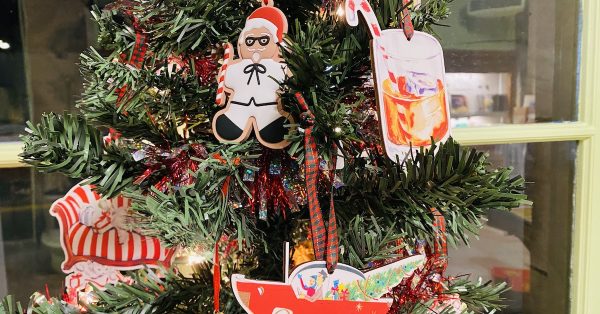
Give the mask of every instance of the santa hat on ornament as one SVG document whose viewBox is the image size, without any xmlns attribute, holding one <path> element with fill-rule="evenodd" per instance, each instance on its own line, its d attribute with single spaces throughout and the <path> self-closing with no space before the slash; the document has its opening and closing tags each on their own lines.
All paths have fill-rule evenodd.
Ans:
<svg viewBox="0 0 600 314">
<path fill-rule="evenodd" d="M 243 30 L 249 30 L 264 27 L 272 34 L 276 41 L 278 43 L 282 42 L 284 33 L 287 33 L 288 28 L 288 24 L 287 19 L 284 14 L 280 9 L 270 6 L 265 6 L 255 10 L 247 19 Z"/>
</svg>

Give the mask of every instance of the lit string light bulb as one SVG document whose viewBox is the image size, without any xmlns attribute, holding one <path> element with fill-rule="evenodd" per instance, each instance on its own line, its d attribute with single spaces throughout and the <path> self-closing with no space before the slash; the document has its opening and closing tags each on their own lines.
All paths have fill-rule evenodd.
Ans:
<svg viewBox="0 0 600 314">
<path fill-rule="evenodd" d="M 345 11 L 343 5 L 344 4 L 340 4 L 337 9 L 336 11 L 336 15 L 340 18 L 344 17 L 345 13 Z"/>
<path fill-rule="evenodd" d="M 0 40 L 0 49 L 5 50 L 6 50 L 10 49 L 11 45 L 9 43 L 2 40 Z"/>
<path fill-rule="evenodd" d="M 98 299 L 96 295 L 93 291 L 87 291 L 80 294 L 80 301 L 81 301 L 88 305 L 93 305 L 97 303 L 98 301 Z"/>
<path fill-rule="evenodd" d="M 205 263 L 207 260 L 207 258 L 205 256 L 197 254 L 192 254 L 188 256 L 188 260 L 187 261 L 188 265 L 193 265 Z"/>
</svg>

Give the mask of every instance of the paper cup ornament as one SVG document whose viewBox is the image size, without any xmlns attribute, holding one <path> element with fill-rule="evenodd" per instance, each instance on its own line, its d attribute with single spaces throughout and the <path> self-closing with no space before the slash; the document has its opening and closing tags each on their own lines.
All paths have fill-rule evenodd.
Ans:
<svg viewBox="0 0 600 314">
<path fill-rule="evenodd" d="M 234 293 L 238 301 L 247 313 L 253 314 L 282 313 L 354 313 L 358 312 L 387 314 L 394 300 L 383 297 L 415 271 L 423 266 L 426 259 L 425 255 L 415 255 L 374 270 L 364 273 L 348 265 L 339 264 L 333 273 L 329 274 L 326 268 L 326 262 L 316 261 L 303 264 L 296 268 L 285 282 L 275 282 L 246 279 L 243 275 L 233 275 L 231 280 Z"/>
<path fill-rule="evenodd" d="M 277 8 L 268 5 L 255 10 L 248 18 L 239 38 L 237 48 L 239 57 L 234 59 L 232 45 L 227 43 L 223 63 L 218 78 L 219 84 L 216 102 L 219 106 L 227 103 L 227 107 L 216 114 L 213 120 L 213 130 L 215 135 L 220 141 L 238 143 L 242 142 L 248 138 L 253 130 L 258 141 L 268 148 L 279 149 L 286 147 L 289 143 L 284 138 L 289 131 L 286 126 L 293 122 L 289 113 L 283 111 L 279 95 L 280 85 L 289 74 L 289 70 L 281 57 L 280 46 L 288 27 L 288 22 L 282 11 Z"/>
<path fill-rule="evenodd" d="M 358 25 L 358 11 L 362 13 L 367 22 L 373 38 L 371 46 L 373 58 L 373 75 L 376 88 L 381 131 L 386 152 L 389 158 L 402 160 L 410 150 L 431 146 L 431 139 L 437 142 L 446 140 L 449 136 L 449 109 L 447 91 L 445 81 L 445 69 L 442 47 L 432 35 L 417 31 L 408 33 L 401 29 L 381 30 L 374 13 L 366 0 L 346 0 L 346 15 L 348 23 L 353 26 Z"/>
</svg>

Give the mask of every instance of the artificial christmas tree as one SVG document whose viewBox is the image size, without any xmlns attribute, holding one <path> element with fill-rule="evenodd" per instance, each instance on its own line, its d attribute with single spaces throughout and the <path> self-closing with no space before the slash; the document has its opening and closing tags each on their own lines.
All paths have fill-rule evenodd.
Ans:
<svg viewBox="0 0 600 314">
<path fill-rule="evenodd" d="M 86 84 L 77 113 L 45 114 L 39 124 L 28 123 L 23 160 L 44 172 L 58 172 L 81 179 L 106 199 L 125 198 L 130 201 L 131 227 L 144 236 L 158 238 L 163 245 L 196 262 L 191 274 L 178 268 L 132 272 L 126 284 L 111 284 L 62 300 L 36 294 L 29 308 L 39 313 L 74 312 L 241 313 L 252 308 L 252 300 L 271 290 L 260 287 L 253 293 L 240 295 L 242 280 L 287 282 L 306 291 L 289 295 L 299 301 L 285 307 L 277 297 L 266 294 L 273 306 L 268 313 L 301 313 L 330 302 L 349 302 L 358 312 L 371 302 L 381 304 L 373 311 L 396 313 L 486 312 L 499 308 L 505 285 L 475 282 L 445 276 L 447 244 L 468 243 L 483 225 L 482 219 L 489 209 L 512 209 L 525 201 L 522 177 L 511 177 L 511 169 L 491 169 L 483 153 L 466 149 L 447 136 L 447 101 L 439 78 L 432 82 L 414 74 L 402 78 L 422 85 L 399 84 L 400 76 L 393 76 L 400 91 L 417 98 L 429 97 L 430 90 L 417 93 L 401 86 L 432 88 L 442 114 L 431 118 L 436 127 L 417 127 L 414 132 L 391 118 L 406 133 L 390 131 L 378 102 L 385 88 L 373 80 L 370 35 L 381 29 L 401 28 L 407 42 L 429 31 L 449 14 L 448 0 L 411 1 L 387 0 L 367 1 L 293 0 L 276 2 L 260 0 L 120 0 L 92 12 L 99 27 L 99 50 L 91 48 L 81 55 L 81 70 Z M 313 264 L 295 265 L 294 278 L 288 277 L 288 255 L 299 261 L 315 259 L 319 270 L 304 270 Z M 346 24 L 346 15 L 359 13 L 369 12 L 366 23 Z M 406 153 L 391 153 L 384 139 L 391 137 Z M 13 313 L 14 302 L 7 298 L 3 309 Z M 411 107 L 409 120 L 421 114 Z M 342 269 L 356 277 L 341 276 Z M 291 242 L 291 251 L 284 248 L 284 242 Z M 237 47 L 226 43 L 237 40 Z"/>
</svg>

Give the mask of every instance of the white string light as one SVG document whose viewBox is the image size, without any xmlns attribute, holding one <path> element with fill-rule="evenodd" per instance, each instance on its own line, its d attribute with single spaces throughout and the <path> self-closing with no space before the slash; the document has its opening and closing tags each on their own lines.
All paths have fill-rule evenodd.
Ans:
<svg viewBox="0 0 600 314">
<path fill-rule="evenodd" d="M 206 256 L 193 254 L 188 256 L 188 265 L 201 264 L 206 262 L 207 260 Z"/>
<path fill-rule="evenodd" d="M 10 49 L 11 45 L 9 43 L 2 40 L 0 40 L 0 49 L 1 49 L 5 50 Z"/>
<path fill-rule="evenodd" d="M 337 16 L 339 17 L 343 17 L 345 15 L 345 11 L 343 7 L 343 5 L 339 5 L 336 11 Z"/>
</svg>

